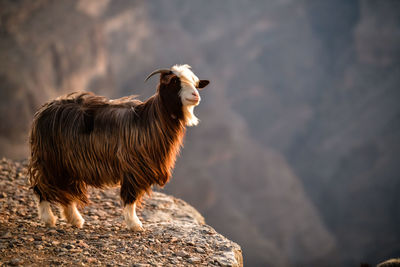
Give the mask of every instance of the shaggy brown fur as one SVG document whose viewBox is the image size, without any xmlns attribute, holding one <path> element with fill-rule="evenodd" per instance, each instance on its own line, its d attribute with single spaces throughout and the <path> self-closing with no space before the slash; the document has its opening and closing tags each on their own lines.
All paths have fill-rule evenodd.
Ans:
<svg viewBox="0 0 400 267">
<path fill-rule="evenodd" d="M 185 119 L 182 110 L 182 103 L 179 97 L 180 80 L 173 72 L 161 75 L 157 93 L 146 101 L 142 102 L 131 97 L 127 97 L 115 100 L 111 100 L 89 93 L 74 93 L 47 103 L 41 107 L 35 115 L 30 135 L 31 156 L 29 166 L 30 183 L 40 200 L 58 203 L 66 206 L 74 202 L 83 205 L 88 203 L 87 186 L 93 186 L 99 188 L 121 184 L 121 197 L 125 205 L 139 200 L 145 192 L 150 192 L 152 184 L 157 184 L 163 187 L 169 179 L 174 166 L 176 157 L 180 149 L 185 131 Z"/>
</svg>

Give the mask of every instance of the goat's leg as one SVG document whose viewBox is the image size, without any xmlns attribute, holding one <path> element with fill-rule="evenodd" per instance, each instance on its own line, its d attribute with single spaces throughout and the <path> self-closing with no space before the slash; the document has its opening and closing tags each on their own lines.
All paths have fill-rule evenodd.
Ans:
<svg viewBox="0 0 400 267">
<path fill-rule="evenodd" d="M 38 213 L 40 220 L 44 222 L 46 226 L 54 227 L 56 223 L 57 219 L 57 218 L 53 213 L 51 209 L 50 202 L 44 200 L 44 196 L 42 192 L 41 193 L 37 185 L 32 189 L 34 189 L 34 193 L 35 193 L 39 200 L 38 205 Z"/>
<path fill-rule="evenodd" d="M 73 202 L 66 206 L 62 206 L 62 213 L 63 217 L 67 220 L 67 222 L 79 228 L 80 228 L 83 226 L 84 222 L 84 220 L 78 210 L 75 202 Z"/>
<path fill-rule="evenodd" d="M 137 194 L 134 189 L 131 182 L 132 181 L 126 180 L 126 176 L 122 181 L 121 186 L 121 190 L 120 192 L 122 201 L 124 206 L 123 211 L 124 218 L 128 229 L 135 231 L 141 231 L 143 230 L 143 226 L 136 213 L 136 208 Z"/>
<path fill-rule="evenodd" d="M 51 209 L 50 202 L 46 201 L 40 201 L 38 205 L 38 210 L 39 218 L 44 222 L 46 226 L 54 227 L 56 223 L 57 219 L 56 215 L 55 217 Z"/>
<path fill-rule="evenodd" d="M 128 227 L 128 229 L 135 231 L 143 231 L 143 226 L 136 213 L 136 203 L 134 202 L 130 204 L 125 204 L 123 211 L 123 213 L 127 227 Z"/>
</svg>

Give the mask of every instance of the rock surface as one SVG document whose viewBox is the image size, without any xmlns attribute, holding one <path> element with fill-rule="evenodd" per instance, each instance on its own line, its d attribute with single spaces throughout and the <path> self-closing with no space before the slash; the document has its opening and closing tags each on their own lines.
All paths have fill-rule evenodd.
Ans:
<svg viewBox="0 0 400 267">
<path fill-rule="evenodd" d="M 188 266 L 197 265 L 220 266 L 243 266 L 242 254 L 240 246 L 219 234 L 211 227 L 205 224 L 204 219 L 195 209 L 183 201 L 155 191 L 150 198 L 146 197 L 138 213 L 145 227 L 145 232 L 132 232 L 125 229 L 118 195 L 118 188 L 103 191 L 95 190 L 90 192 L 92 204 L 83 210 L 83 215 L 86 221 L 82 229 L 74 228 L 60 218 L 55 228 L 44 227 L 38 219 L 34 197 L 27 183 L 25 164 L 2 159 L 0 163 L 0 266 L 32 265 L 45 266 L 51 265 L 72 266 L 94 265 L 111 266 Z"/>
</svg>

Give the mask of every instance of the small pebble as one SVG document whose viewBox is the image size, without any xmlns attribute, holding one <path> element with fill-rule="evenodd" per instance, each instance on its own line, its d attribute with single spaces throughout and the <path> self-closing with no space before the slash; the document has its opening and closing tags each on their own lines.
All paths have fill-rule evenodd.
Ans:
<svg viewBox="0 0 400 267">
<path fill-rule="evenodd" d="M 12 266 L 17 266 L 21 264 L 22 264 L 22 260 L 18 258 L 15 258 L 11 260 L 7 263 Z"/>
<path fill-rule="evenodd" d="M 5 239 L 11 238 L 12 236 L 10 232 L 8 231 L 7 231 L 3 233 L 0 238 Z"/>
<path fill-rule="evenodd" d="M 66 245 L 65 248 L 69 250 L 75 248 L 75 246 L 70 244 Z"/>
<path fill-rule="evenodd" d="M 176 255 L 182 257 L 187 257 L 190 255 L 188 253 L 182 250 L 177 252 L 176 251 Z"/>
<path fill-rule="evenodd" d="M 194 250 L 196 250 L 196 252 L 201 253 L 205 253 L 204 249 L 198 247 Z"/>
<path fill-rule="evenodd" d="M 187 261 L 190 263 L 195 264 L 196 263 L 200 263 L 201 262 L 201 258 L 197 257 L 190 257 Z"/>
</svg>

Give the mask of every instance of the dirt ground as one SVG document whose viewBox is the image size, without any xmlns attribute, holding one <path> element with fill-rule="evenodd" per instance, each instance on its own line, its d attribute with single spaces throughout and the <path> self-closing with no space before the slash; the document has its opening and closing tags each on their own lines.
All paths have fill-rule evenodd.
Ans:
<svg viewBox="0 0 400 267">
<path fill-rule="evenodd" d="M 46 227 L 38 219 L 36 207 L 36 202 L 27 182 L 25 162 L 15 162 L 5 159 L 1 159 L 0 167 L 0 266 L 156 266 L 242 266 L 242 256 L 240 247 L 235 243 L 218 234 L 214 229 L 204 223 L 203 217 L 192 207 L 181 200 L 154 191 L 151 198 L 145 198 L 142 206 L 138 211 L 138 215 L 146 229 L 142 232 L 133 232 L 126 229 L 123 221 L 121 205 L 117 188 L 102 191 L 93 189 L 90 193 L 91 204 L 81 211 L 85 221 L 83 228 L 79 229 L 67 224 L 64 220 L 59 218 L 55 228 Z M 53 206 L 53 211 L 59 217 L 58 209 Z"/>
</svg>

